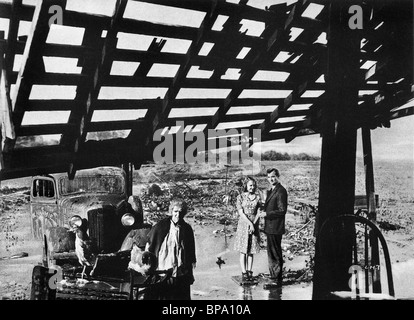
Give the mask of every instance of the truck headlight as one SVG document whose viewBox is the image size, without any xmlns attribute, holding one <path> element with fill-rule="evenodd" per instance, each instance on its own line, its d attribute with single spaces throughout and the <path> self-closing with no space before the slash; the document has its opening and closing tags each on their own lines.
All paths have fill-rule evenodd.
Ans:
<svg viewBox="0 0 414 320">
<path fill-rule="evenodd" d="M 127 213 L 122 216 L 121 221 L 124 226 L 131 226 L 135 223 L 135 219 L 133 215 L 129 213 Z"/>
<path fill-rule="evenodd" d="M 69 222 L 70 226 L 73 227 L 81 227 L 81 226 L 83 222 L 80 216 L 76 215 L 72 216 Z"/>
</svg>

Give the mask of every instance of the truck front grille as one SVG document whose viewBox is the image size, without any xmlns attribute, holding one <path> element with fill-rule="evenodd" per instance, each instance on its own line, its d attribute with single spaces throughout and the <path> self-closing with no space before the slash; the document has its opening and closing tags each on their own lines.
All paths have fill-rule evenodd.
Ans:
<svg viewBox="0 0 414 320">
<path fill-rule="evenodd" d="M 117 227 L 120 222 L 115 213 L 115 209 L 111 206 L 105 206 L 101 208 L 94 209 L 88 210 L 88 218 L 89 234 L 90 238 L 96 242 L 97 248 L 99 253 L 113 252 L 117 250 L 118 243 L 117 238 Z"/>
</svg>

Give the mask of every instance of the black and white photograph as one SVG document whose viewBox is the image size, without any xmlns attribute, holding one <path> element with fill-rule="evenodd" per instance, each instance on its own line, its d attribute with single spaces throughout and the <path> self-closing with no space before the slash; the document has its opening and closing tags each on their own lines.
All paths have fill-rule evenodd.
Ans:
<svg viewBox="0 0 414 320">
<path fill-rule="evenodd" d="M 413 74 L 414 12 L 412 0 L 0 0 L 0 300 L 141 300 L 162 301 L 154 316 L 206 317 L 234 315 L 255 317 L 254 300 L 414 300 L 414 89 Z"/>
</svg>

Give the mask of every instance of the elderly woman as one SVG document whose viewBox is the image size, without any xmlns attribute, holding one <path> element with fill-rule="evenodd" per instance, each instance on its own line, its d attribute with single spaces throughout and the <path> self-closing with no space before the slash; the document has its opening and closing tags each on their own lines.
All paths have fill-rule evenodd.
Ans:
<svg viewBox="0 0 414 320">
<path fill-rule="evenodd" d="M 187 213 L 187 206 L 186 202 L 178 200 L 172 200 L 169 208 L 170 216 L 157 223 L 151 230 L 148 235 L 148 242 L 146 248 L 147 251 L 154 253 L 158 260 L 158 265 L 157 270 L 168 270 L 172 269 L 172 276 L 164 288 L 159 293 L 159 298 L 167 300 L 191 300 L 191 295 L 190 286 L 194 281 L 193 272 L 196 262 L 195 244 L 194 235 L 192 228 L 183 218 Z"/>
</svg>

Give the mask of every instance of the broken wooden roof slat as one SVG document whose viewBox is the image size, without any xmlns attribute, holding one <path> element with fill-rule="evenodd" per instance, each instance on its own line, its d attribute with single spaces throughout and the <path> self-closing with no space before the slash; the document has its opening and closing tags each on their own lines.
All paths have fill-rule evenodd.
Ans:
<svg viewBox="0 0 414 320">
<path fill-rule="evenodd" d="M 270 35 L 267 41 L 267 44 L 264 50 L 258 52 L 252 61 L 254 62 L 256 61 L 269 60 L 273 60 L 274 57 L 268 53 L 273 53 L 273 55 L 278 48 L 279 43 L 275 40 L 286 38 L 286 34 L 283 30 L 283 25 L 280 24 L 275 26 L 271 25 L 265 29 L 264 34 L 268 34 Z M 224 114 L 226 114 L 237 98 L 243 90 L 243 85 L 252 78 L 254 74 L 250 70 L 246 70 L 241 76 L 239 80 L 240 84 L 238 89 L 233 89 L 226 99 L 224 104 L 216 113 L 213 117 L 213 119 L 208 125 L 204 131 L 208 130 L 210 128 L 215 128 L 220 121 Z M 284 28 L 289 30 L 287 21 L 291 24 L 298 16 L 303 3 L 300 1 L 298 1 L 294 6 L 289 15 L 287 15 L 286 20 L 287 22 L 284 23 Z M 283 17 L 285 13 L 280 12 L 278 17 Z M 269 28 L 273 28 L 270 31 Z"/>
<path fill-rule="evenodd" d="M 75 130 L 74 126 L 70 124 L 45 124 L 43 125 L 22 125 L 16 132 L 18 136 L 30 136 L 43 135 L 62 134 L 66 132 Z"/>
<path fill-rule="evenodd" d="M 16 86 L 15 94 L 12 98 L 13 108 L 13 113 L 12 117 L 15 130 L 18 131 L 24 114 L 24 106 L 29 97 L 32 85 L 32 78 L 40 73 L 44 73 L 44 68 L 43 61 L 40 61 L 43 47 L 47 37 L 50 26 L 48 24 L 47 19 L 50 2 L 46 3 L 41 1 L 34 12 L 32 26 L 25 48 L 24 54 L 23 54 L 21 66 L 15 86 Z M 15 141 L 13 140 L 8 143 L 8 148 L 12 149 Z M 60 3 L 60 0 L 53 0 L 53 3 Z"/>
<path fill-rule="evenodd" d="M 7 40 L 7 47 L 5 56 L 6 72 L 9 84 L 11 83 L 10 77 L 12 72 L 15 58 L 14 52 L 16 48 L 17 42 L 17 38 L 19 26 L 19 10 L 22 4 L 22 0 L 13 0 L 11 10 L 11 14 L 9 20 L 9 30 Z"/>
<path fill-rule="evenodd" d="M 211 120 L 211 116 L 205 115 L 199 115 L 201 116 L 183 117 L 173 117 L 175 118 L 170 117 L 166 123 L 166 127 L 175 126 L 177 121 L 183 121 L 185 125 L 196 125 L 200 123 L 205 123 Z M 260 120 L 264 118 L 268 113 L 262 112 L 257 113 L 243 114 L 235 114 L 227 115 L 223 118 L 223 122 L 235 122 L 253 120 Z"/>
<path fill-rule="evenodd" d="M 162 109 L 155 116 L 153 120 L 153 128 L 151 133 L 150 131 L 150 135 L 162 126 L 172 107 L 171 104 L 175 99 L 179 91 L 181 82 L 186 78 L 187 74 L 190 69 L 191 65 L 191 61 L 195 55 L 197 55 L 203 44 L 204 39 L 206 34 L 210 32 L 213 25 L 218 15 L 216 8 L 217 3 L 214 3 L 211 7 L 210 11 L 206 15 L 196 35 L 193 35 L 192 42 L 189 49 L 188 49 L 186 61 L 181 65 L 175 76 L 172 84 L 165 95 L 162 105 Z"/>
<path fill-rule="evenodd" d="M 117 0 L 116 7 L 114 15 L 111 20 L 106 37 L 103 43 L 100 58 L 97 65 L 94 70 L 91 70 L 93 77 L 93 83 L 88 94 L 86 109 L 81 121 L 81 128 L 78 137 L 76 138 L 77 142 L 75 146 L 77 150 L 83 142 L 84 143 L 87 133 L 85 127 L 89 124 L 92 117 L 94 105 L 98 97 L 103 78 L 109 75 L 112 61 L 111 61 L 109 52 L 115 48 L 117 43 L 117 35 L 118 29 L 115 23 L 120 20 L 123 15 L 127 4 L 127 0 Z"/>
<path fill-rule="evenodd" d="M 129 100 L 123 99 L 117 100 L 97 100 L 95 110 L 107 110 L 138 109 L 151 109 L 159 104 L 159 100 L 155 99 L 131 99 Z M 27 103 L 25 111 L 69 111 L 79 107 L 84 102 L 73 100 L 64 99 L 60 100 L 56 99 L 45 100 L 35 99 L 29 99 Z M 223 103 L 224 99 L 176 99 L 171 108 L 199 108 L 214 107 Z M 275 105 L 283 103 L 284 99 L 280 98 L 250 98 L 242 99 L 238 98 L 233 106 L 242 107 Z M 299 104 L 313 104 L 318 98 L 300 98 Z M 288 113 L 293 111 L 288 110 Z"/>
<path fill-rule="evenodd" d="M 88 132 L 103 131 L 112 131 L 125 130 L 129 130 L 133 128 L 138 124 L 143 124 L 145 120 L 141 119 L 135 119 L 137 120 L 132 120 L 112 121 L 90 122 L 87 126 L 87 128 Z"/>
<path fill-rule="evenodd" d="M 28 100 L 25 109 L 26 112 L 33 111 L 70 111 L 75 109 L 81 107 L 82 102 L 74 100 L 42 100 L 34 99 L 32 100 Z"/>
</svg>

